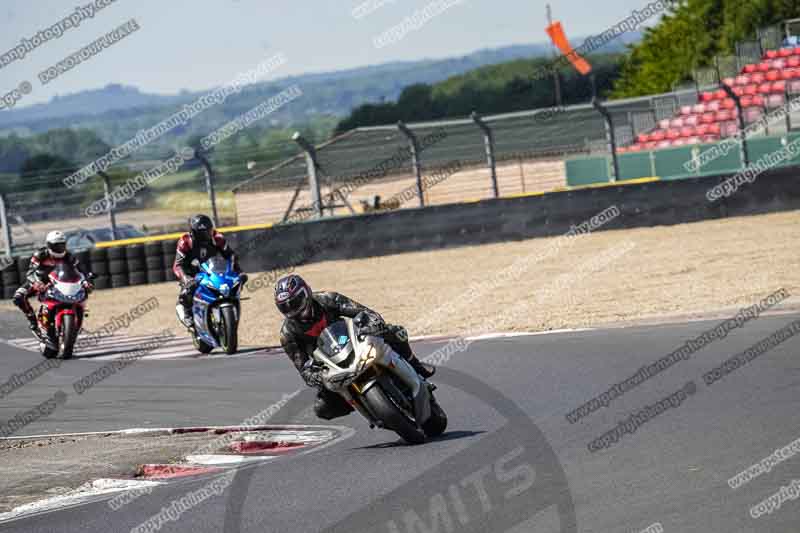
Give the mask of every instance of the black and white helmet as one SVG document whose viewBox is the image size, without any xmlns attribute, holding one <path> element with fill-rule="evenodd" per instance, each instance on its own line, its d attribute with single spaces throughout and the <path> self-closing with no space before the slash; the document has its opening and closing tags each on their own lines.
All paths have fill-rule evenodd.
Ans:
<svg viewBox="0 0 800 533">
<path fill-rule="evenodd" d="M 66 237 L 64 233 L 60 231 L 52 231 L 47 234 L 45 242 L 48 252 L 52 258 L 63 258 L 66 254 Z"/>
<path fill-rule="evenodd" d="M 304 317 L 308 315 L 311 308 L 311 298 L 312 292 L 310 286 L 299 275 L 293 274 L 284 277 L 278 280 L 275 287 L 275 302 L 278 309 L 285 317 L 290 318 Z"/>
</svg>

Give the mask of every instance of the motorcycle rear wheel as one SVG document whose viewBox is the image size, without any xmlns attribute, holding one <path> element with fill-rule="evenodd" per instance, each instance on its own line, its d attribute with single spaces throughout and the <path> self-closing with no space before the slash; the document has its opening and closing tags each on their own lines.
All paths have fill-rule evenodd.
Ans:
<svg viewBox="0 0 800 533">
<path fill-rule="evenodd" d="M 426 436 L 424 432 L 401 411 L 393 401 L 389 399 L 385 391 L 377 384 L 372 387 L 364 394 L 363 399 L 367 404 L 370 410 L 375 416 L 382 420 L 386 428 L 394 431 L 407 442 L 411 444 L 420 444 L 425 442 Z"/>
<path fill-rule="evenodd" d="M 62 322 L 58 337 L 59 343 L 59 351 L 61 359 L 71 359 L 73 355 L 75 343 L 77 336 L 77 325 L 75 316 L 66 314 L 62 318 Z"/>
</svg>

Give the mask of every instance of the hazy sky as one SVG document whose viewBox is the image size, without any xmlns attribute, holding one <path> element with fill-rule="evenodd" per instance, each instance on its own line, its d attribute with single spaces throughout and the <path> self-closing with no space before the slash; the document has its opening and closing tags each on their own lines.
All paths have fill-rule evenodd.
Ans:
<svg viewBox="0 0 800 533">
<path fill-rule="evenodd" d="M 478 49 L 546 41 L 545 0 L 436 0 L 453 5 L 395 43 L 376 49 L 372 39 L 435 0 L 314 0 L 281 2 L 249 0 L 118 0 L 57 38 L 44 43 L 21 59 L 0 69 L 0 97 L 26 80 L 32 84 L 32 91 L 17 106 L 49 100 L 52 96 L 117 83 L 134 85 L 147 92 L 175 93 L 184 88 L 198 90 L 223 85 L 241 72 L 249 70 L 271 54 L 283 51 L 289 61 L 266 79 L 292 74 L 326 71 L 385 62 L 462 55 Z M 0 54 L 73 13 L 76 8 L 96 0 L 2 0 L 0 7 Z M 568 35 L 596 35 L 647 4 L 642 0 L 559 0 L 552 4 L 554 18 L 563 22 Z M 134 17 L 140 29 L 44 86 L 37 77 L 38 73 Z M 351 12 L 364 3 L 380 6 L 358 20 Z"/>
</svg>

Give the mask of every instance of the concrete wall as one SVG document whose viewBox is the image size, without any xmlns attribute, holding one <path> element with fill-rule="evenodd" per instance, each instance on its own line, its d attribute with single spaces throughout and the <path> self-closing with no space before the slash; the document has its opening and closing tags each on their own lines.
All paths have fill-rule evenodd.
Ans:
<svg viewBox="0 0 800 533">
<path fill-rule="evenodd" d="M 751 185 L 746 185 L 729 198 L 712 203 L 706 199 L 705 192 L 728 176 L 708 177 L 630 185 L 590 188 L 533 196 L 482 201 L 475 203 L 432 206 L 424 209 L 403 209 L 392 212 L 324 220 L 262 230 L 243 232 L 231 235 L 232 244 L 241 254 L 243 267 L 249 271 L 259 271 L 322 260 L 376 256 L 404 252 L 559 235 L 615 204 L 620 209 L 621 216 L 604 226 L 602 230 L 683 223 L 709 219 L 795 209 L 800 209 L 800 169 L 795 167 L 765 173 Z"/>
</svg>

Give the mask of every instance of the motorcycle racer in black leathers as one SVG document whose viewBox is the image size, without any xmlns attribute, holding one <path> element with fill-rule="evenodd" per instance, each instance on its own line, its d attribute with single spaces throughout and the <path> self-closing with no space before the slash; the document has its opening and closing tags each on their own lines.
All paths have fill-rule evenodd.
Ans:
<svg viewBox="0 0 800 533">
<path fill-rule="evenodd" d="M 306 282 L 299 275 L 288 275 L 277 281 L 275 289 L 276 305 L 285 318 L 280 335 L 282 347 L 308 385 L 320 389 L 313 409 L 318 417 L 328 420 L 349 414 L 353 409 L 341 396 L 324 388 L 322 384 L 323 367 L 315 364 L 311 356 L 317 345 L 317 339 L 324 329 L 342 317 L 355 318 L 359 334 L 381 336 L 392 349 L 409 362 L 421 377 L 428 378 L 435 372 L 416 358 L 409 344 L 406 330 L 401 326 L 387 324 L 377 312 L 339 293 L 333 292 L 313 292 Z"/>
</svg>

